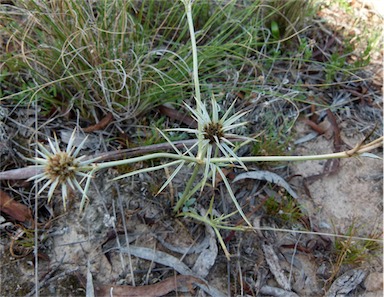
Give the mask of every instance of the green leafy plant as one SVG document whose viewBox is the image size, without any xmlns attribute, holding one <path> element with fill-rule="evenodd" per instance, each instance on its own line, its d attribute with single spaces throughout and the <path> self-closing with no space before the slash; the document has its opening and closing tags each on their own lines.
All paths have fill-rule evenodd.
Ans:
<svg viewBox="0 0 384 297">
<path fill-rule="evenodd" d="M 299 205 L 297 205 L 297 201 L 291 197 L 284 197 L 279 201 L 272 197 L 271 197 L 266 200 L 265 205 L 267 215 L 275 217 L 285 222 L 292 223 L 296 223 L 299 219 L 303 217 L 303 214 L 301 210 Z"/>
<path fill-rule="evenodd" d="M 212 227 L 225 254 L 228 260 L 230 259 L 230 255 L 227 249 L 224 241 L 220 233 L 221 230 L 236 231 L 243 231 L 247 229 L 242 226 L 233 226 L 227 223 L 228 219 L 236 213 L 232 213 L 224 215 L 219 215 L 214 213 L 213 211 L 214 197 L 212 197 L 208 211 L 202 210 L 200 215 L 197 211 L 184 211 L 178 215 L 180 216 L 193 219 L 199 222 L 204 223 Z"/>
<path fill-rule="evenodd" d="M 28 180 L 35 180 L 36 184 L 42 181 L 46 180 L 43 187 L 40 188 L 37 195 L 41 194 L 43 190 L 49 187 L 48 196 L 48 202 L 50 201 L 56 188 L 60 185 L 61 189 L 64 211 L 66 208 L 66 202 L 68 194 L 68 188 L 79 190 L 85 196 L 88 189 L 88 187 L 84 189 L 80 186 L 85 179 L 89 180 L 92 176 L 86 173 L 93 169 L 92 163 L 96 160 L 84 160 L 85 156 L 78 156 L 83 146 L 86 139 L 75 149 L 73 146 L 75 131 L 74 129 L 67 147 L 65 151 L 61 150 L 56 138 L 54 142 L 48 139 L 50 150 L 47 150 L 42 144 L 38 143 L 39 149 L 35 149 L 39 156 L 29 160 L 37 164 L 33 167 L 36 171 L 36 174 Z M 83 200 L 79 208 L 83 208 L 85 200 Z M 79 183 L 77 177 L 83 178 Z"/>
<path fill-rule="evenodd" d="M 314 1 L 304 1 L 306 2 L 291 0 L 273 0 L 269 1 L 263 1 L 264 11 L 264 18 L 266 23 L 270 24 L 272 36 L 277 40 L 282 37 L 286 37 L 293 33 L 295 30 L 299 30 L 303 27 L 306 16 L 313 14 L 313 10 L 315 9 Z"/>
</svg>

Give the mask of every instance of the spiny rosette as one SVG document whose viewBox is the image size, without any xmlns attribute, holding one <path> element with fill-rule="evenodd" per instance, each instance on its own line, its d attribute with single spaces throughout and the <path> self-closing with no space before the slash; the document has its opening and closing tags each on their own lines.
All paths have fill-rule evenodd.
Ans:
<svg viewBox="0 0 384 297">
<path fill-rule="evenodd" d="M 61 191 L 64 209 L 66 211 L 66 207 L 68 195 L 68 189 L 79 190 L 83 197 L 80 206 L 81 211 L 87 198 L 86 194 L 89 186 L 89 182 L 96 167 L 97 166 L 93 163 L 96 159 L 84 160 L 85 156 L 78 156 L 86 140 L 86 138 L 80 143 L 76 149 L 73 145 L 75 137 L 76 130 L 74 130 L 69 140 L 66 150 L 64 151 L 60 149 L 56 135 L 54 136 L 55 140 L 54 142 L 49 139 L 48 140 L 50 151 L 41 143 L 37 143 L 38 148 L 36 152 L 39 156 L 29 160 L 36 164 L 32 166 L 38 173 L 27 181 L 34 180 L 36 185 L 40 182 L 45 181 L 45 182 L 38 192 L 38 196 L 47 188 L 49 187 L 48 196 L 48 202 L 50 202 L 57 187 L 61 186 Z M 83 189 L 80 185 L 87 179 L 86 185 Z M 77 180 L 81 177 L 80 181 Z"/>
<path fill-rule="evenodd" d="M 72 179 L 74 178 L 79 167 L 79 161 L 74 158 L 74 157 L 69 155 L 65 152 L 59 152 L 49 157 L 45 169 L 46 175 L 52 180 L 59 179 L 59 183 L 63 183 L 68 179 Z"/>
<path fill-rule="evenodd" d="M 218 122 L 209 122 L 211 123 L 206 123 L 203 128 L 204 138 L 208 140 L 209 140 L 210 144 L 213 144 L 218 141 L 221 141 L 224 136 L 225 138 L 225 132 L 224 132 L 222 123 Z"/>
<path fill-rule="evenodd" d="M 230 140 L 234 138 L 248 140 L 255 140 L 239 135 L 230 133 L 230 131 L 245 125 L 247 123 L 239 121 L 250 111 L 242 111 L 231 114 L 234 108 L 235 100 L 221 117 L 219 117 L 219 111 L 220 107 L 212 95 L 211 102 L 212 106 L 211 113 L 208 112 L 206 105 L 201 102 L 197 101 L 197 106 L 195 110 L 188 105 L 185 105 L 197 122 L 199 127 L 198 129 L 181 128 L 169 129 L 166 131 L 178 131 L 192 133 L 196 135 L 200 144 L 201 151 L 203 154 L 202 158 L 206 158 L 207 164 L 214 153 L 213 147 L 217 147 L 222 154 L 227 158 L 234 157 L 241 166 L 245 168 L 245 165 L 240 161 L 238 157 L 232 149 L 234 145 Z"/>
<path fill-rule="evenodd" d="M 186 108 L 191 112 L 192 116 L 198 124 L 198 129 L 182 128 L 167 129 L 166 131 L 177 131 L 195 134 L 197 142 L 188 149 L 186 153 L 191 155 L 192 150 L 196 147 L 198 147 L 196 158 L 199 164 L 205 164 L 204 175 L 204 179 L 208 179 L 209 174 L 212 178 L 213 185 L 218 165 L 211 162 L 211 158 L 218 157 L 220 153 L 223 156 L 223 161 L 220 166 L 225 166 L 225 163 L 237 163 L 245 170 L 247 170 L 246 166 L 237 155 L 234 148 L 233 139 L 247 141 L 254 141 L 255 139 L 231 133 L 234 130 L 247 124 L 247 122 L 243 121 L 244 117 L 249 111 L 241 111 L 233 113 L 234 108 L 236 101 L 232 102 L 231 106 L 221 116 L 219 111 L 220 107 L 213 96 L 211 98 L 211 112 L 208 112 L 206 105 L 202 102 L 196 99 L 196 107 L 195 109 L 186 104 Z M 231 161 L 224 161 L 231 158 L 236 160 L 235 162 Z"/>
</svg>

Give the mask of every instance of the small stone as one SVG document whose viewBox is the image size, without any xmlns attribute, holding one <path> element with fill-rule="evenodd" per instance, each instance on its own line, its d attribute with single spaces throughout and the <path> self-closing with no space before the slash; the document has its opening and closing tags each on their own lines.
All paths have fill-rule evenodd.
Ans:
<svg viewBox="0 0 384 297">
<path fill-rule="evenodd" d="M 364 285 L 367 291 L 370 292 L 378 291 L 382 292 L 383 288 L 383 273 L 373 272 L 368 275 L 364 282 Z"/>
<path fill-rule="evenodd" d="M 0 121 L 2 121 L 8 117 L 8 110 L 5 108 L 0 106 Z"/>
<path fill-rule="evenodd" d="M 374 292 L 366 292 L 362 295 L 358 297 L 383 297 L 383 292 L 381 291 L 378 291 Z"/>
</svg>

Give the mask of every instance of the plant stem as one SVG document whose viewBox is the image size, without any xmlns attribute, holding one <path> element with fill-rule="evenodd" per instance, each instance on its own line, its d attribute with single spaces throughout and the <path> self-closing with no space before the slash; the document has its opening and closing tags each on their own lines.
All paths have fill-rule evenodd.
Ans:
<svg viewBox="0 0 384 297">
<path fill-rule="evenodd" d="M 195 87 L 195 98 L 197 102 L 198 103 L 196 108 L 199 113 L 200 111 L 201 97 L 199 81 L 198 70 L 198 65 L 197 50 L 196 41 L 193 22 L 192 13 L 192 5 L 191 1 L 186 1 L 185 5 L 187 18 L 190 34 L 191 45 L 192 49 L 193 67 L 193 79 Z"/>
<path fill-rule="evenodd" d="M 233 158 L 217 157 L 219 158 L 211 158 L 209 162 L 216 163 L 230 162 L 233 163 L 239 160 L 243 162 L 258 162 L 279 161 L 277 162 L 284 161 L 300 161 L 323 160 L 329 159 L 348 158 L 357 156 L 365 152 L 371 151 L 373 149 L 382 146 L 383 136 L 373 142 L 372 141 L 373 145 L 368 144 L 355 151 L 354 149 L 349 151 L 340 152 L 327 154 L 316 155 L 294 156 L 253 156 Z"/>
<path fill-rule="evenodd" d="M 178 202 L 177 203 L 174 209 L 174 212 L 176 212 L 183 206 L 190 196 L 190 191 L 193 184 L 196 178 L 199 171 L 200 167 L 197 163 L 192 174 L 185 188 L 182 196 Z M 192 192 L 193 194 L 193 191 Z"/>
<path fill-rule="evenodd" d="M 133 158 L 107 162 L 99 163 L 95 163 L 97 169 L 102 169 L 123 165 L 155 159 L 159 158 L 160 159 L 165 159 L 169 158 L 170 159 L 183 160 L 194 163 L 201 163 L 203 162 L 199 160 L 194 157 L 170 153 L 153 153 L 155 154 L 151 154 Z M 94 160 L 97 161 L 97 158 Z"/>
<path fill-rule="evenodd" d="M 198 63 L 197 50 L 196 41 L 193 22 L 192 13 L 192 0 L 181 0 L 184 2 L 185 6 L 190 35 L 193 63 L 193 80 L 195 88 L 195 92 L 196 108 L 197 113 L 201 113 L 201 108 L 202 104 L 201 97 L 199 80 L 198 71 Z M 203 155 L 202 153 L 203 147 L 202 143 L 203 139 L 203 125 L 199 120 L 198 125 L 198 129 L 200 133 L 198 135 L 198 151 L 197 158 L 201 159 Z"/>
</svg>

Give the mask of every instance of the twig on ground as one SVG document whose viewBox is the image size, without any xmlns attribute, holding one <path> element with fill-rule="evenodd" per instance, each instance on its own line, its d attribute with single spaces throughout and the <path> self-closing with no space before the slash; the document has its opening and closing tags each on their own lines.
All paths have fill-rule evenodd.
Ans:
<svg viewBox="0 0 384 297">
<path fill-rule="evenodd" d="M 201 279 L 200 277 L 193 273 L 191 269 L 175 257 L 160 251 L 156 251 L 152 249 L 141 247 L 131 245 L 129 248 L 129 252 L 126 248 L 121 248 L 120 251 L 126 253 L 130 252 L 131 255 L 144 259 L 151 261 L 154 261 L 161 264 L 172 268 L 178 272 L 183 275 L 190 275 L 202 281 L 200 283 L 196 283 L 196 285 L 209 294 L 213 296 L 224 297 L 225 295 L 217 289 L 213 287 L 208 285 L 205 280 Z"/>
</svg>

